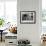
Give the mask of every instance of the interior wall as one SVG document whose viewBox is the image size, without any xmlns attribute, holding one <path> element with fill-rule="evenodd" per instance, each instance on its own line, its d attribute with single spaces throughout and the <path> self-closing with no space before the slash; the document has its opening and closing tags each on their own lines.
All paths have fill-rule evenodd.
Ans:
<svg viewBox="0 0 46 46">
<path fill-rule="evenodd" d="M 17 21 L 18 29 L 17 27 L 18 33 L 18 39 L 26 39 L 30 40 L 31 43 L 39 43 L 40 41 L 41 28 L 41 16 L 42 4 L 42 0 L 18 0 L 17 3 Z M 36 11 L 36 23 L 34 24 L 20 24 L 20 11 Z"/>
</svg>

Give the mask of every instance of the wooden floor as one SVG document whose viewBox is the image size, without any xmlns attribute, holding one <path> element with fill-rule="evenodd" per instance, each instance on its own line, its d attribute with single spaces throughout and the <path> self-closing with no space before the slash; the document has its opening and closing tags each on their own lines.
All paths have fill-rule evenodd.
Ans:
<svg viewBox="0 0 46 46">
<path fill-rule="evenodd" d="M 3 41 L 1 42 L 0 40 L 0 46 L 5 46 L 5 41 Z M 42 46 L 46 46 L 46 42 L 45 44 L 39 45 Z M 33 44 L 33 46 L 39 46 L 37 44 Z"/>
<path fill-rule="evenodd" d="M 0 46 L 5 46 L 5 42 L 3 41 L 2 43 L 0 40 Z"/>
</svg>

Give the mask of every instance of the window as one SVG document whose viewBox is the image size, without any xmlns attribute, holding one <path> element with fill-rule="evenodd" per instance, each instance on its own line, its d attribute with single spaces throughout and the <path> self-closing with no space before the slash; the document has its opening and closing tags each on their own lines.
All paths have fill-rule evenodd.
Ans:
<svg viewBox="0 0 46 46">
<path fill-rule="evenodd" d="M 45 33 L 46 33 L 46 0 L 42 0 L 42 32 Z"/>
<path fill-rule="evenodd" d="M 1 2 L 0 0 L 0 17 L 4 16 L 4 2 Z"/>
<path fill-rule="evenodd" d="M 7 22 L 9 22 L 13 24 L 16 24 L 17 26 L 17 0 L 12 0 L 8 1 L 10 0 L 6 0 L 4 1 L 0 1 L 0 17 L 4 18 L 7 24 Z"/>
<path fill-rule="evenodd" d="M 45 26 L 46 26 L 46 0 L 42 0 L 42 25 Z"/>
<path fill-rule="evenodd" d="M 9 22 L 17 24 L 17 0 L 15 1 L 6 1 L 5 8 L 6 6 L 6 16 L 8 22 L 9 20 Z"/>
</svg>

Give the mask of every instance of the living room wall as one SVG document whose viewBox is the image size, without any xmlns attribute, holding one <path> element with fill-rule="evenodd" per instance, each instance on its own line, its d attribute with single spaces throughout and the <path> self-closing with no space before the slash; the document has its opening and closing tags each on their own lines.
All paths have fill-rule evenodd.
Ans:
<svg viewBox="0 0 46 46">
<path fill-rule="evenodd" d="M 35 46 L 39 46 L 38 42 L 39 43 L 40 43 L 40 39 L 41 31 L 41 16 L 42 4 L 42 0 L 18 0 L 17 3 L 17 23 L 18 29 L 17 27 L 18 33 L 18 40 L 21 39 L 26 39 L 30 40 L 31 43 L 36 44 Z M 20 11 L 36 11 L 36 23 L 34 24 L 20 24 Z"/>
</svg>

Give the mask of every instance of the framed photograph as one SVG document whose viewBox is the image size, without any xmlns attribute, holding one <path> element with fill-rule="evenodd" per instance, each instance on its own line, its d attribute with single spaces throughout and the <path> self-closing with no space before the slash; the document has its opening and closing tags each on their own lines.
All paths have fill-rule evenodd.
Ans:
<svg viewBox="0 0 46 46">
<path fill-rule="evenodd" d="M 36 12 L 34 11 L 20 11 L 20 23 L 23 24 L 35 24 L 36 22 Z"/>
</svg>

